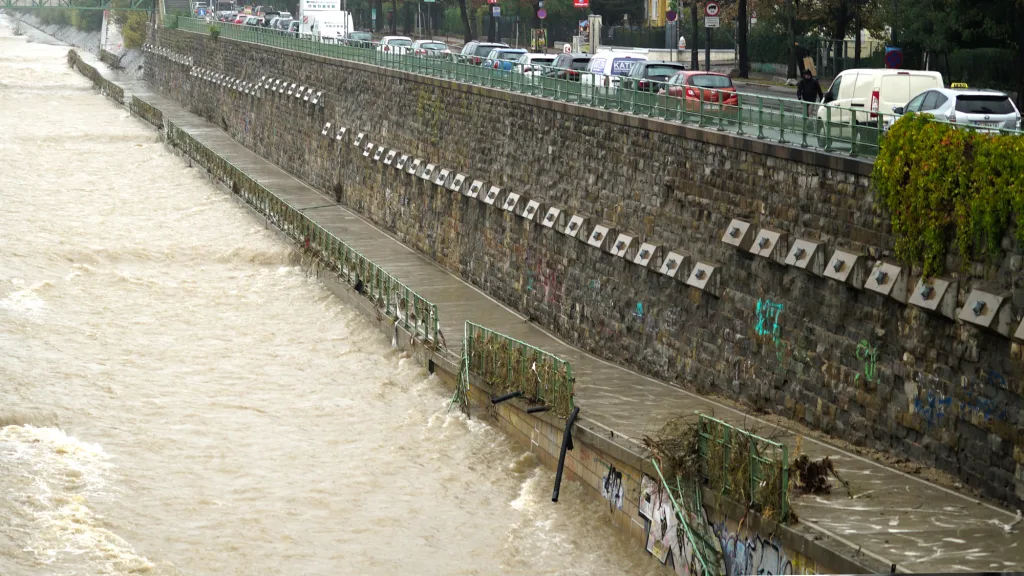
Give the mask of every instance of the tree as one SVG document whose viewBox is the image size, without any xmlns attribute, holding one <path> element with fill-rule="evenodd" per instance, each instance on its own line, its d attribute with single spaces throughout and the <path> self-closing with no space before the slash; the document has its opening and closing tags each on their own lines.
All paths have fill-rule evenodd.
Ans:
<svg viewBox="0 0 1024 576">
<path fill-rule="evenodd" d="M 466 4 L 466 0 L 458 0 L 459 9 L 464 31 L 464 40 L 468 43 L 474 39 L 473 30 L 472 30 Z"/>
<path fill-rule="evenodd" d="M 742 78 L 749 78 L 749 60 L 747 36 L 749 20 L 747 14 L 747 0 L 739 0 L 738 4 L 737 25 L 737 43 L 739 75 Z"/>
</svg>

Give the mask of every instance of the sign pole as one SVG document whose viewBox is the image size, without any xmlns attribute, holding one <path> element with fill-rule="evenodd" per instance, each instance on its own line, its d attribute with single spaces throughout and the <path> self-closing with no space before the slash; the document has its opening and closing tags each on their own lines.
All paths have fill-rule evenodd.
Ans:
<svg viewBox="0 0 1024 576">
<path fill-rule="evenodd" d="M 705 71 L 710 71 L 710 57 L 712 32 L 712 28 L 706 27 L 705 57 Z"/>
</svg>

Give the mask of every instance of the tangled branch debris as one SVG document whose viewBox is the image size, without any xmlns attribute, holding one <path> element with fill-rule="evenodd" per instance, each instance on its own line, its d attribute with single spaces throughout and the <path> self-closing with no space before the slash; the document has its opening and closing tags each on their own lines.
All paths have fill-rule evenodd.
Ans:
<svg viewBox="0 0 1024 576">
<path fill-rule="evenodd" d="M 805 454 L 801 454 L 794 462 L 792 468 L 798 477 L 796 481 L 796 487 L 804 494 L 829 494 L 832 487 L 828 476 L 834 476 L 846 490 L 849 496 L 853 498 L 853 492 L 850 484 L 839 476 L 830 458 L 826 456 L 820 460 L 813 461 Z"/>
</svg>

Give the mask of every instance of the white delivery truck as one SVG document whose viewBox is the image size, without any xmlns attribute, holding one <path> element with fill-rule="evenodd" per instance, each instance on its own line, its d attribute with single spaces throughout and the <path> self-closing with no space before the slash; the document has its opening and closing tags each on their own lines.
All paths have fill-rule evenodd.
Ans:
<svg viewBox="0 0 1024 576">
<path fill-rule="evenodd" d="M 319 15 L 327 13 L 340 13 L 341 9 L 341 0 L 300 0 L 298 8 L 297 20 L 299 21 L 299 30 L 300 36 L 309 36 L 313 34 L 313 28 Z"/>
<path fill-rule="evenodd" d="M 354 23 L 352 15 L 346 12 L 329 12 L 325 13 L 316 14 L 311 30 L 311 33 L 314 40 L 328 43 L 337 43 L 344 39 L 347 34 L 354 30 Z"/>
</svg>

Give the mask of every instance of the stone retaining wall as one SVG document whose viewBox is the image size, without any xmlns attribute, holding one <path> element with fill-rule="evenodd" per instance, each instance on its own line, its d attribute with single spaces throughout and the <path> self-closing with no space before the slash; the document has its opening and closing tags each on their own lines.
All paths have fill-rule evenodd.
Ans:
<svg viewBox="0 0 1024 576">
<path fill-rule="evenodd" d="M 265 75 L 324 92 L 322 106 L 284 95 L 253 97 L 189 75 L 190 67 L 151 57 L 145 76 L 168 95 L 225 130 L 250 149 L 357 210 L 416 249 L 581 347 L 649 374 L 785 416 L 841 438 L 947 470 L 994 499 L 1024 501 L 1024 405 L 1018 347 L 1002 336 L 738 250 L 721 241 L 734 217 L 750 220 L 752 229 L 768 228 L 823 242 L 826 258 L 837 248 L 864 253 L 869 260 L 890 255 L 893 243 L 887 214 L 873 201 L 868 163 L 685 126 L 271 48 L 264 48 L 177 30 L 159 30 L 158 45 L 194 59 L 195 64 L 255 83 Z M 720 288 L 715 296 L 508 212 L 483 202 L 454 193 L 375 161 L 351 143 L 358 132 L 371 142 L 484 182 L 521 195 L 519 209 L 530 198 L 591 220 L 692 257 L 680 277 L 697 261 L 716 265 Z M 968 290 L 984 280 L 1003 292 L 1014 289 L 1022 263 L 1013 250 L 994 266 L 975 265 L 960 281 L 956 305 L 963 306 Z M 349 129 L 342 142 L 321 135 L 326 122 Z M 1024 305 L 1024 292 L 1013 293 L 1016 306 Z"/>
</svg>

